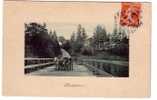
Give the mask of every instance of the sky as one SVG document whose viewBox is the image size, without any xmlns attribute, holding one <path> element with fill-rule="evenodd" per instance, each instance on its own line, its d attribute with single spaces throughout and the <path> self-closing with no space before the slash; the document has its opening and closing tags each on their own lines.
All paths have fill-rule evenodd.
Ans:
<svg viewBox="0 0 157 100">
<path fill-rule="evenodd" d="M 113 26 L 112 25 L 107 27 L 106 26 L 105 24 L 101 23 L 102 24 L 96 23 L 50 23 L 48 24 L 47 24 L 49 32 L 51 29 L 53 33 L 54 29 L 55 30 L 57 34 L 57 36 L 63 36 L 67 39 L 71 39 L 70 38 L 73 32 L 76 33 L 77 31 L 78 24 L 82 24 L 81 25 L 84 29 L 85 27 L 85 31 L 88 37 L 89 37 L 93 36 L 93 32 L 94 32 L 97 25 L 101 25 L 103 27 L 107 28 L 106 31 L 111 33 L 112 31 Z"/>
<path fill-rule="evenodd" d="M 122 3 L 106 3 L 86 2 L 82 3 L 78 2 L 65 3 L 59 2 L 55 2 L 51 3 L 43 3 L 42 5 L 37 3 L 32 4 L 32 2 L 29 7 L 24 5 L 23 6 L 22 10 L 24 13 L 23 15 L 21 12 L 21 18 L 24 18 L 25 22 L 37 22 L 41 23 L 45 22 L 47 25 L 49 31 L 52 30 L 52 31 L 55 29 L 57 33 L 58 36 L 63 36 L 67 39 L 69 39 L 73 32 L 77 30 L 77 25 L 80 24 L 85 28 L 86 32 L 89 37 L 93 35 L 94 30 L 98 24 L 99 24 L 105 27 L 107 31 L 111 33 L 113 31 L 114 25 L 114 16 L 119 10 L 120 12 L 121 4 Z M 30 15 L 32 16 L 27 16 Z"/>
</svg>

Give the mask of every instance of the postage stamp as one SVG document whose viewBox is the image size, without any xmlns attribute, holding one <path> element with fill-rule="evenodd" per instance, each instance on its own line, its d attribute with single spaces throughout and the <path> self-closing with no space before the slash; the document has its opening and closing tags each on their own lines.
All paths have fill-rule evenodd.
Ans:
<svg viewBox="0 0 157 100">
<path fill-rule="evenodd" d="M 140 26 L 141 24 L 141 3 L 135 2 L 137 3 L 133 2 L 125 2 L 124 4 L 124 1 L 121 5 L 120 20 L 120 25 L 123 26 L 131 27 L 136 28 Z"/>
</svg>

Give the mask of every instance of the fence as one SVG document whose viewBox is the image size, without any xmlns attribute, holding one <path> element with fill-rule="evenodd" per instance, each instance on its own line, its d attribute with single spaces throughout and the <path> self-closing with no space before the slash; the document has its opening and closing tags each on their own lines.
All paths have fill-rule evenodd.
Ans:
<svg viewBox="0 0 157 100">
<path fill-rule="evenodd" d="M 40 64 L 51 62 L 55 61 L 54 60 L 53 58 L 25 58 L 25 66 L 29 65 Z"/>
<path fill-rule="evenodd" d="M 54 59 L 52 58 L 25 58 L 25 71 L 24 69 L 25 73 L 26 74 L 37 70 L 42 69 L 50 65 L 53 65 L 54 63 Z"/>
</svg>

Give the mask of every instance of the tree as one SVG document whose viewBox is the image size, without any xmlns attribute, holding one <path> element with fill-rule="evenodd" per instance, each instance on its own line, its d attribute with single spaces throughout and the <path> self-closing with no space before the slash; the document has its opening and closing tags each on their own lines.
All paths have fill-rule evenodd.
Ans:
<svg viewBox="0 0 157 100">
<path fill-rule="evenodd" d="M 65 40 L 65 41 L 62 45 L 63 50 L 64 49 L 69 53 L 71 53 L 71 45 L 69 40 Z"/>
<path fill-rule="evenodd" d="M 71 46 L 73 51 L 71 52 L 80 53 L 81 52 L 81 48 L 83 48 L 86 40 L 87 39 L 87 35 L 85 30 L 86 29 L 82 27 L 80 23 L 77 28 L 77 29 L 76 33 L 73 32 L 71 36 L 70 42 L 71 40 Z"/>
<path fill-rule="evenodd" d="M 54 57 L 60 54 L 61 52 L 60 53 L 60 48 L 58 42 L 54 42 L 48 33 L 48 31 L 46 27 L 46 24 L 42 25 L 38 23 L 36 23 L 32 22 L 34 23 L 25 24 L 25 57 L 45 57 L 43 58 L 48 57 Z M 51 32 L 50 33 L 51 35 Z"/>
<path fill-rule="evenodd" d="M 85 29 L 86 28 L 82 28 L 82 39 L 84 43 L 87 38 L 87 35 Z"/>
<path fill-rule="evenodd" d="M 55 29 L 53 32 L 53 39 L 57 41 L 57 37 Z"/>
<path fill-rule="evenodd" d="M 49 33 L 50 37 L 52 37 L 53 36 L 52 31 L 51 29 Z"/>
<path fill-rule="evenodd" d="M 102 49 L 104 46 L 104 42 L 108 41 L 107 34 L 105 27 L 104 28 L 100 25 L 97 25 L 97 26 L 94 33 L 92 34 L 94 34 L 93 39 L 93 46 L 97 49 Z"/>
<path fill-rule="evenodd" d="M 75 40 L 75 33 L 73 32 L 71 36 L 71 40 L 70 38 L 72 44 Z"/>
<path fill-rule="evenodd" d="M 76 38 L 77 43 L 78 42 L 82 42 L 82 28 L 81 24 L 79 24 L 77 29 Z"/>
<path fill-rule="evenodd" d="M 47 26 L 45 22 L 43 24 L 44 29 L 45 28 L 47 27 Z"/>
<path fill-rule="evenodd" d="M 63 36 L 59 36 L 58 41 L 63 44 L 66 40 Z"/>
<path fill-rule="evenodd" d="M 76 32 L 76 40 L 74 43 L 76 45 L 74 46 L 75 47 L 74 50 L 75 50 L 75 52 L 80 52 L 81 51 L 81 49 L 84 46 L 84 41 L 83 38 L 85 38 L 85 37 L 83 37 L 83 35 L 82 34 L 84 34 L 84 36 L 85 36 L 85 29 L 82 28 L 81 24 L 78 25 L 77 32 Z M 83 33 L 84 32 L 84 33 Z"/>
<path fill-rule="evenodd" d="M 102 41 L 106 41 L 107 37 L 107 34 L 106 29 L 99 25 L 98 25 L 95 30 L 94 35 L 94 39 L 95 37 L 96 41 L 100 41 L 101 40 Z"/>
</svg>

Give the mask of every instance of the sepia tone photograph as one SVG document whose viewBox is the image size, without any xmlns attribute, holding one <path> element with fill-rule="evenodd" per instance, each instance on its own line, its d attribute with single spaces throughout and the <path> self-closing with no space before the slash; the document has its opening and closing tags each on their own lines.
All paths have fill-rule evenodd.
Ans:
<svg viewBox="0 0 157 100">
<path fill-rule="evenodd" d="M 103 21 L 92 23 L 94 22 L 82 23 L 66 23 L 62 22 L 56 23 L 47 22 L 40 23 L 36 22 L 32 22 L 24 23 L 25 31 L 24 29 L 25 37 L 25 66 L 24 70 L 25 74 L 31 75 L 50 76 L 89 76 L 112 77 L 129 77 L 129 35 L 127 30 L 119 25 L 119 13 L 116 13 L 110 18 L 114 20 L 108 24 Z"/>
<path fill-rule="evenodd" d="M 102 14 L 99 10 L 94 10 L 95 14 L 94 19 L 87 19 L 91 13 L 89 14 L 80 14 L 82 10 L 77 10 L 70 14 L 71 19 L 68 18 L 68 16 L 60 14 L 61 15 L 54 15 L 56 18 L 56 20 L 51 21 L 51 19 L 47 19 L 46 21 L 30 21 L 24 23 L 25 48 L 25 55 L 24 64 L 25 62 L 24 73 L 27 75 L 53 76 L 81 76 L 116 77 L 129 77 L 129 34 L 134 32 L 134 30 L 129 31 L 128 27 L 132 27 L 136 30 L 141 24 L 140 19 L 140 15 L 141 3 L 121 3 L 121 10 L 117 10 L 116 8 L 112 8 L 111 12 Z M 66 16 L 68 20 L 60 18 Z"/>
</svg>

